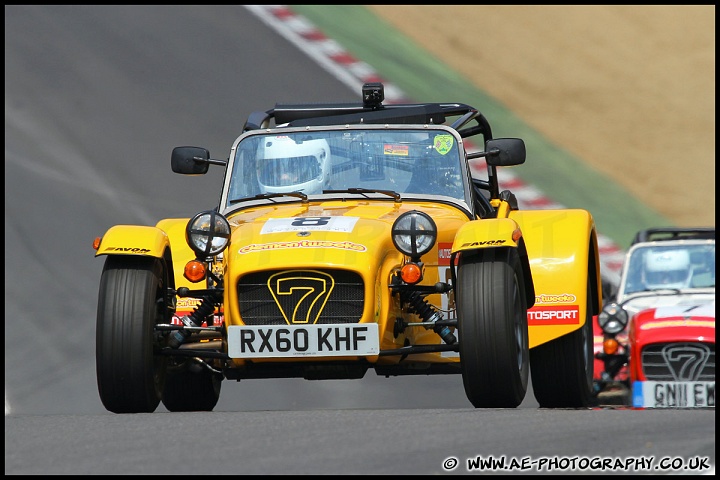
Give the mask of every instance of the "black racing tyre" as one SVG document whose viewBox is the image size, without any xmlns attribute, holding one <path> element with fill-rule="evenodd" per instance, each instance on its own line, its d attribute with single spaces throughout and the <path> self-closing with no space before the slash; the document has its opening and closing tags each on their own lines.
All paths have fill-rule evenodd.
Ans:
<svg viewBox="0 0 720 480">
<path fill-rule="evenodd" d="M 188 360 L 184 365 L 170 368 L 167 373 L 162 398 L 163 405 L 171 412 L 204 411 L 212 411 L 218 402 L 223 378 L 221 374 L 211 371 L 205 367 L 198 364 L 190 364 Z"/>
<path fill-rule="evenodd" d="M 101 400 L 106 409 L 115 413 L 147 413 L 155 411 L 160 402 L 164 379 L 166 358 L 155 354 L 159 347 L 155 341 L 154 324 L 166 322 L 163 291 L 166 284 L 166 275 L 161 261 L 157 258 L 129 256 L 108 256 L 105 262 L 100 283 L 97 317 L 96 340 L 96 369 L 98 388 Z"/>
<path fill-rule="evenodd" d="M 516 408 L 523 400 L 527 391 L 529 372 L 529 339 L 525 288 L 520 260 L 517 250 L 513 248 L 491 248 L 472 255 L 463 254 L 458 267 L 456 302 L 458 317 L 458 336 L 461 367 L 464 387 L 467 397 L 476 408 Z"/>
<path fill-rule="evenodd" d="M 585 324 L 581 328 L 563 336 L 535 347 L 530 352 L 532 388 L 535 397 L 541 408 L 583 408 L 592 406 L 594 402 L 593 393 L 594 359 L 594 353 L 592 323 L 593 322 L 590 284 L 588 284 L 587 302 Z"/>
</svg>

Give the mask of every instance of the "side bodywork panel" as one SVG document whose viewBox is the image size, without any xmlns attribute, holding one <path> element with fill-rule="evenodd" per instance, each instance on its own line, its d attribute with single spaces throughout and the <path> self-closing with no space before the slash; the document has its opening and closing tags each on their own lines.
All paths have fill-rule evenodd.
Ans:
<svg viewBox="0 0 720 480">
<path fill-rule="evenodd" d="M 522 231 L 530 262 L 535 290 L 535 305 L 528 310 L 530 349 L 578 329 L 585 323 L 587 305 L 591 306 L 593 315 L 597 315 L 601 308 L 602 298 L 599 256 L 594 221 L 590 213 L 579 209 L 562 210 L 534 210 L 512 211 L 509 217 L 517 222 Z M 592 296 L 589 303 L 587 297 L 588 290 Z"/>
</svg>

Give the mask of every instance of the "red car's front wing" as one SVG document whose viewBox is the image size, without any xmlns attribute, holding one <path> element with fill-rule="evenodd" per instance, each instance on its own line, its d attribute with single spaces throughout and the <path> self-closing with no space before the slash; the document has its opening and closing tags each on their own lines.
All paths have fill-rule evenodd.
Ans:
<svg viewBox="0 0 720 480">
<path fill-rule="evenodd" d="M 634 316 L 631 321 L 628 336 L 630 352 L 630 378 L 633 388 L 633 405 L 641 407 L 714 407 L 715 335 L 715 310 L 714 303 L 699 307 L 685 306 L 659 307 L 643 311 Z M 643 398 L 643 384 L 653 384 L 654 398 Z M 644 397 L 648 397 L 648 391 L 646 387 Z"/>
</svg>

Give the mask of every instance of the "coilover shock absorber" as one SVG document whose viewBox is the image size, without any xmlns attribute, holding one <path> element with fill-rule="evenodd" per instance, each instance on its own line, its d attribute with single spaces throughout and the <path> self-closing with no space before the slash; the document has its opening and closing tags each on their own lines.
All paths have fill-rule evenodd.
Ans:
<svg viewBox="0 0 720 480">
<path fill-rule="evenodd" d="M 201 302 L 190 315 L 185 315 L 180 319 L 185 326 L 190 327 L 198 327 L 202 325 L 203 320 L 213 313 L 215 308 L 212 300 L 208 297 L 202 297 Z M 167 344 L 172 348 L 178 348 L 187 338 L 191 333 L 184 329 L 180 329 L 169 333 Z"/>
<path fill-rule="evenodd" d="M 407 300 L 411 308 L 426 322 L 430 322 L 435 323 L 443 318 L 441 313 L 436 310 L 434 306 L 430 305 L 424 297 L 418 292 L 412 292 L 407 296 Z M 440 325 L 434 325 L 433 330 L 448 344 L 454 344 L 457 339 L 448 326 Z"/>
</svg>

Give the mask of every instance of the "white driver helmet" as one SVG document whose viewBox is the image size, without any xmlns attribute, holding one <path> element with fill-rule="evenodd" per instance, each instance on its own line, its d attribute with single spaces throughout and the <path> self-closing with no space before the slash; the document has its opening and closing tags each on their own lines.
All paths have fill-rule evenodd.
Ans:
<svg viewBox="0 0 720 480">
<path fill-rule="evenodd" d="M 322 193 L 323 188 L 329 182 L 330 168 L 330 147 L 325 139 L 306 140 L 299 143 L 288 136 L 265 137 L 258 150 L 257 163 L 258 180 L 264 193 L 283 193 L 299 191 L 308 194 Z"/>
<path fill-rule="evenodd" d="M 643 277 L 646 287 L 651 289 L 666 288 L 684 288 L 689 286 L 692 272 L 689 254 L 686 250 L 677 249 L 673 250 L 651 251 L 646 254 L 643 272 Z"/>
</svg>

